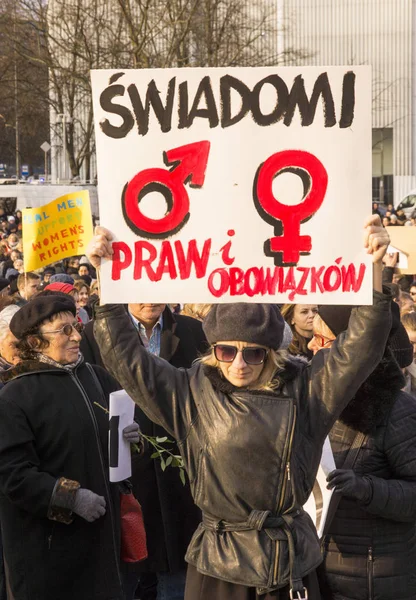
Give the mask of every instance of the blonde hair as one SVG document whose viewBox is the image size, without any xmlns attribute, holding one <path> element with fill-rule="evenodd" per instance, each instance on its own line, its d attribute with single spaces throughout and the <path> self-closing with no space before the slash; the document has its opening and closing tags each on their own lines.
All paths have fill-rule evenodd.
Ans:
<svg viewBox="0 0 416 600">
<path fill-rule="evenodd" d="M 414 332 L 416 332 L 416 312 L 408 312 L 403 315 L 401 319 L 402 324 L 405 328 L 407 330 Z"/>
<path fill-rule="evenodd" d="M 289 353 L 296 356 L 300 354 L 307 355 L 308 350 L 307 345 L 308 343 L 305 338 L 298 333 L 295 327 L 292 322 L 294 315 L 296 304 L 284 304 L 280 310 L 281 314 L 291 329 L 293 338 L 291 343 L 288 348 Z"/>
<path fill-rule="evenodd" d="M 79 293 L 85 287 L 87 290 L 89 296 L 90 294 L 90 287 L 84 280 L 78 279 L 73 283 L 74 287 Z"/>
<path fill-rule="evenodd" d="M 273 391 L 281 385 L 281 380 L 275 375 L 284 369 L 288 360 L 288 352 L 285 350 L 278 350 L 268 349 L 268 353 L 261 373 L 257 380 L 244 389 L 263 391 Z M 222 376 L 222 372 L 220 368 L 220 362 L 216 359 L 213 346 L 211 346 L 210 350 L 196 361 L 211 367 L 217 368 Z"/>
<path fill-rule="evenodd" d="M 185 304 L 180 314 L 194 318 L 203 321 L 208 314 L 213 304 Z"/>
</svg>

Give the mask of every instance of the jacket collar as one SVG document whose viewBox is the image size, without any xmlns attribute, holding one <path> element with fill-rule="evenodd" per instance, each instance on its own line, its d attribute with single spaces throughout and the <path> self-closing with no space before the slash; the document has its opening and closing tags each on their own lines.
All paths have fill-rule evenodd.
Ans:
<svg viewBox="0 0 416 600">
<path fill-rule="evenodd" d="M 8 370 L 0 373 L 0 382 L 6 383 L 18 377 L 41 372 L 49 372 L 68 373 L 67 370 L 59 368 L 56 366 L 36 360 L 26 360 L 19 363 Z M 78 364 L 83 362 L 82 358 Z"/>
</svg>

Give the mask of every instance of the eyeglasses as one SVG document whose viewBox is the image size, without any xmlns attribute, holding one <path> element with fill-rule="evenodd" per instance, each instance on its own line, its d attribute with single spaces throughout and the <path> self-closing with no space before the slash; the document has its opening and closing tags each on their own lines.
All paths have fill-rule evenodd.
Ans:
<svg viewBox="0 0 416 600">
<path fill-rule="evenodd" d="M 314 334 L 313 338 L 314 338 L 316 342 L 319 347 L 323 348 L 330 343 L 331 343 L 336 340 L 334 339 L 329 339 L 323 336 L 316 334 Z"/>
<path fill-rule="evenodd" d="M 259 365 L 264 363 L 268 353 L 267 349 L 259 347 L 245 347 L 240 351 L 236 346 L 219 344 L 214 346 L 214 352 L 216 359 L 220 362 L 224 362 L 229 363 L 233 362 L 239 352 L 241 352 L 245 363 L 251 365 Z"/>
<path fill-rule="evenodd" d="M 41 333 L 43 334 L 47 334 L 62 333 L 68 337 L 72 335 L 74 329 L 77 333 L 82 333 L 84 327 L 82 323 L 78 322 L 70 324 L 66 324 L 61 328 L 57 330 L 49 331 L 45 331 Z"/>
</svg>

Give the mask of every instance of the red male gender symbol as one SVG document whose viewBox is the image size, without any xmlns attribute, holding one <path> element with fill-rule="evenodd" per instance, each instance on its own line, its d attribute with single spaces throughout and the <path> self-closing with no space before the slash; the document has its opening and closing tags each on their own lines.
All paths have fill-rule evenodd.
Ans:
<svg viewBox="0 0 416 600">
<path fill-rule="evenodd" d="M 265 243 L 265 255 L 275 255 L 275 264 L 284 265 L 297 265 L 301 254 L 308 254 L 312 248 L 312 241 L 310 236 L 300 234 L 300 225 L 316 213 L 323 201 L 327 189 L 328 177 L 325 167 L 315 156 L 307 152 L 298 150 L 287 150 L 275 154 L 268 158 L 258 169 L 254 187 L 254 199 L 257 210 L 262 218 L 275 227 L 275 236 Z M 284 172 L 293 172 L 299 175 L 305 182 L 304 175 L 308 177 L 308 183 L 303 201 L 296 205 L 287 205 L 280 202 L 274 196 L 272 187 L 275 177 Z"/>
<path fill-rule="evenodd" d="M 187 183 L 196 188 L 202 187 L 205 179 L 205 174 L 210 148 L 210 141 L 201 141 L 173 149 L 164 153 L 164 161 L 167 166 L 172 166 L 170 170 L 159 168 L 150 168 L 137 173 L 130 182 L 126 184 L 122 196 L 122 207 L 125 220 L 130 229 L 142 237 L 158 239 L 163 239 L 176 233 L 185 225 L 189 218 L 189 198 L 185 185 Z M 160 192 L 166 200 L 167 208 L 165 215 L 159 219 L 153 219 L 144 215 L 140 208 L 140 202 L 149 192 Z"/>
</svg>

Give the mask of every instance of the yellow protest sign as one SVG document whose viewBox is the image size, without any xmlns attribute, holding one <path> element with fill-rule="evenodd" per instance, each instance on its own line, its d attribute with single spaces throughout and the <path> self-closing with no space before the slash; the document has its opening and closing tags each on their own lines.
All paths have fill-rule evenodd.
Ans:
<svg viewBox="0 0 416 600">
<path fill-rule="evenodd" d="M 23 240 L 24 268 L 26 272 L 35 270 L 68 257 L 84 253 L 85 249 L 93 234 L 90 203 L 88 191 L 78 191 L 64 195 L 41 207 L 22 210 L 23 222 Z"/>
</svg>

